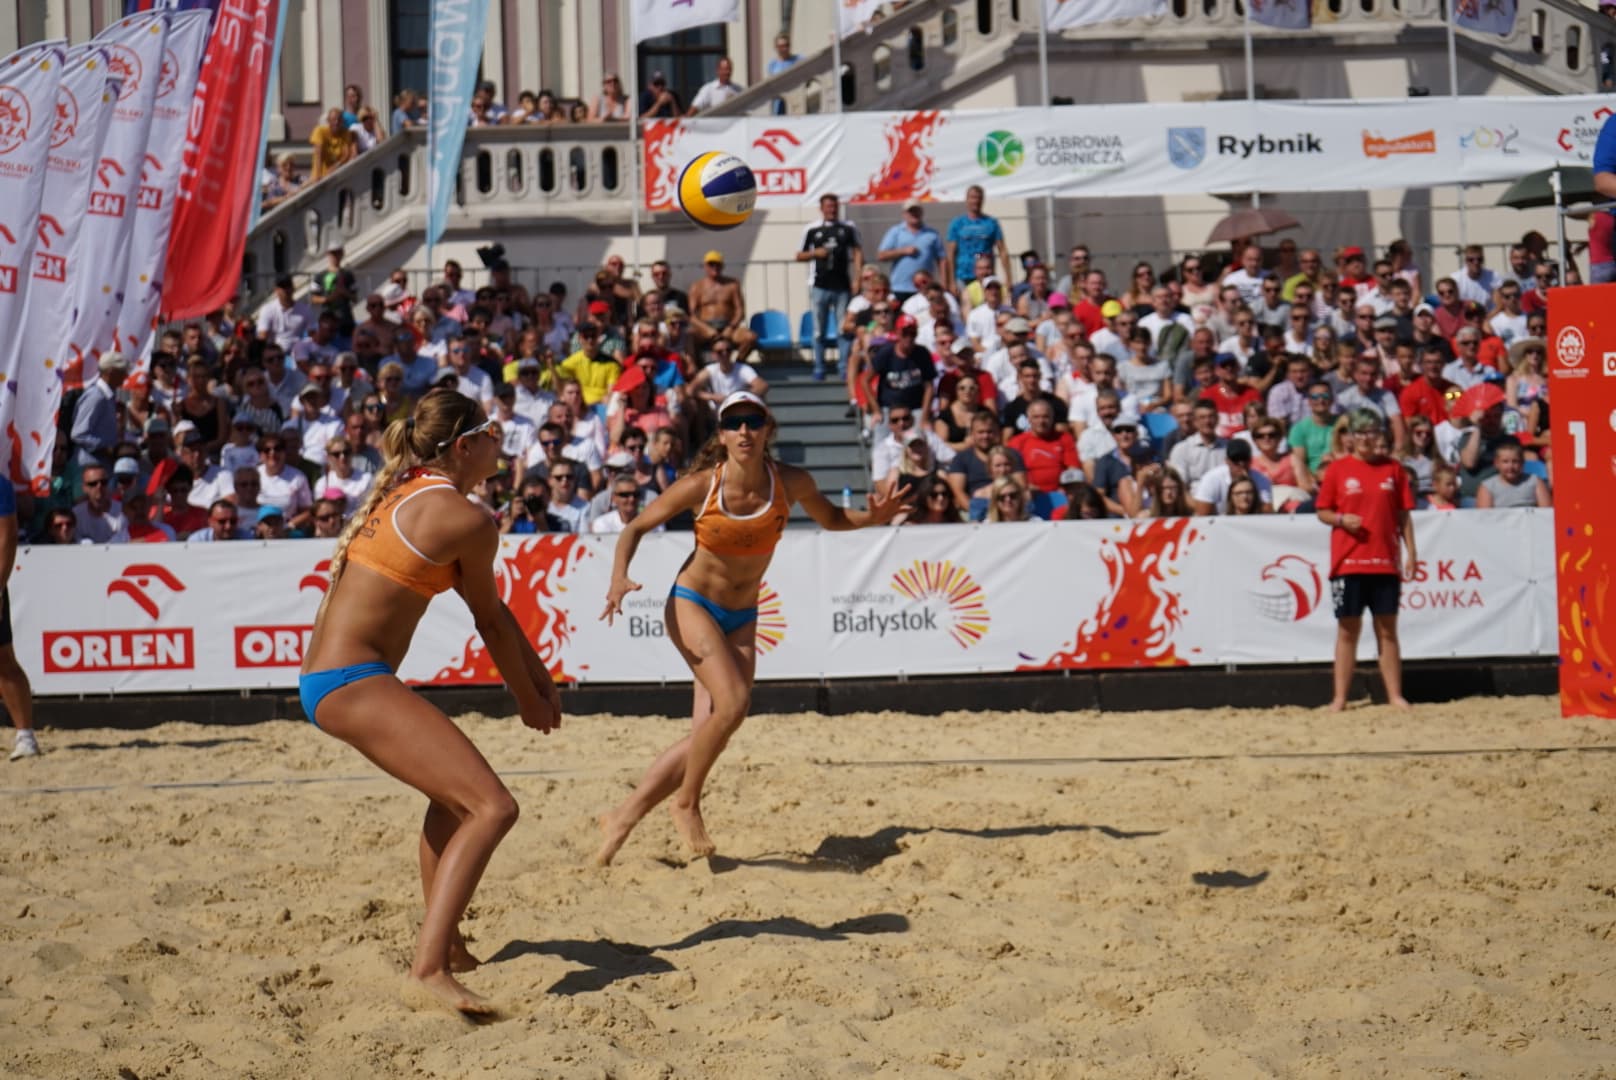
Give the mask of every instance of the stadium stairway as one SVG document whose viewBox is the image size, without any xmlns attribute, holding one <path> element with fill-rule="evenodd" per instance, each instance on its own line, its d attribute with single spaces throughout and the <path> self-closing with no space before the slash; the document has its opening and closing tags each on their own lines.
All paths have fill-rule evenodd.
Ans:
<svg viewBox="0 0 1616 1080">
<path fill-rule="evenodd" d="M 814 382 L 808 365 L 798 360 L 757 365 L 758 372 L 770 385 L 768 399 L 779 429 L 775 450 L 778 460 L 810 470 L 827 499 L 839 506 L 844 488 L 851 489 L 855 506 L 862 506 L 870 485 L 868 451 L 861 439 L 859 420 L 848 416 L 846 385 L 832 377 L 823 382 Z M 800 507 L 793 506 L 791 525 L 800 527 L 812 524 Z"/>
</svg>

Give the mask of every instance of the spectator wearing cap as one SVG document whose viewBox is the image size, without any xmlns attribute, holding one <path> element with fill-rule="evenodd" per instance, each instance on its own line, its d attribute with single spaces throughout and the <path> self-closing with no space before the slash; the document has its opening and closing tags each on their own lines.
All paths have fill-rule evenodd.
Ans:
<svg viewBox="0 0 1616 1080">
<path fill-rule="evenodd" d="M 621 363 L 601 351 L 602 326 L 593 321 L 586 321 L 578 326 L 579 349 L 559 364 L 557 370 L 561 378 L 577 383 L 582 394 L 583 403 L 592 408 L 604 402 L 614 385 L 623 373 Z"/>
<path fill-rule="evenodd" d="M 375 479 L 375 473 L 357 452 L 346 434 L 338 434 L 329 440 L 325 448 L 325 468 L 317 486 L 324 499 L 340 499 L 344 515 L 355 511 L 370 491 Z"/>
<path fill-rule="evenodd" d="M 527 416 L 516 411 L 517 387 L 509 383 L 502 383 L 494 390 L 494 410 L 491 415 L 500 425 L 502 436 L 502 455 L 515 461 L 517 473 L 515 480 L 519 486 L 523 464 L 538 435 L 538 425 Z"/>
<path fill-rule="evenodd" d="M 516 364 L 515 392 L 513 406 L 515 412 L 537 426 L 541 425 L 547 420 L 549 408 L 556 400 L 555 393 L 543 386 L 543 377 L 546 373 L 544 363 L 536 356 L 524 356 Z M 553 364 L 550 374 L 554 377 Z"/>
<path fill-rule="evenodd" d="M 96 462 L 83 466 L 80 482 L 85 496 L 73 508 L 76 525 L 76 533 L 81 542 L 98 544 L 125 543 L 129 541 L 128 521 L 112 498 L 113 475 L 106 465 Z"/>
<path fill-rule="evenodd" d="M 1458 298 L 1464 302 L 1482 305 L 1485 311 L 1492 304 L 1494 291 L 1499 283 L 1498 274 L 1485 266 L 1485 253 L 1481 245 L 1471 244 L 1463 248 L 1461 268 L 1450 277 L 1457 287 Z"/>
<path fill-rule="evenodd" d="M 279 424 L 269 431 L 261 430 L 252 414 L 244 410 L 232 418 L 226 443 L 220 449 L 218 457 L 226 475 L 233 474 L 236 469 L 244 467 L 256 467 L 259 458 L 256 446 L 257 439 L 264 434 L 279 430 Z M 199 503 L 205 507 L 212 498 Z M 227 489 L 219 494 L 229 493 Z"/>
<path fill-rule="evenodd" d="M 316 318 L 314 328 L 309 337 L 296 341 L 288 352 L 298 371 L 305 372 L 314 363 L 332 363 L 341 350 L 338 343 L 339 322 L 329 311 L 322 311 Z"/>
<path fill-rule="evenodd" d="M 1443 335 L 1437 327 L 1435 309 L 1430 305 L 1422 302 L 1413 309 L 1412 318 L 1412 331 L 1410 338 L 1416 349 L 1416 356 L 1421 355 L 1427 346 L 1435 346 L 1442 354 L 1444 363 L 1454 358 L 1454 350 L 1448 337 Z"/>
<path fill-rule="evenodd" d="M 714 109 L 742 93 L 745 88 L 733 80 L 733 63 L 726 55 L 717 61 L 715 78 L 703 84 L 693 97 L 686 115 L 691 116 Z"/>
<path fill-rule="evenodd" d="M 609 446 L 619 446 L 625 431 L 632 427 L 649 434 L 666 427 L 675 426 L 675 421 L 663 399 L 658 397 L 654 383 L 644 367 L 637 363 L 628 368 L 614 385 L 607 404 L 606 415 Z"/>
<path fill-rule="evenodd" d="M 1097 352 L 1112 356 L 1119 365 L 1128 362 L 1130 354 L 1127 342 L 1140 317 L 1117 300 L 1108 300 L 1101 307 L 1104 324 L 1101 329 L 1090 334 L 1089 340 Z"/>
<path fill-rule="evenodd" d="M 690 287 L 689 296 L 692 334 L 699 347 L 706 347 L 719 337 L 727 338 L 735 347 L 737 361 L 745 361 L 756 343 L 756 335 L 746 326 L 746 306 L 743 292 L 737 280 L 724 274 L 723 255 L 715 249 L 706 253 L 703 259 L 704 274 Z"/>
<path fill-rule="evenodd" d="M 892 406 L 886 413 L 886 435 L 873 444 L 871 454 L 871 473 L 874 480 L 881 481 L 903 462 L 910 439 L 919 436 L 926 442 L 930 457 L 943 466 L 949 465 L 955 457 L 955 451 L 933 431 L 916 409 L 901 404 Z"/>
<path fill-rule="evenodd" d="M 307 478 L 287 463 L 287 437 L 277 434 L 260 437 L 258 445 L 261 460 L 257 472 L 259 484 L 257 497 L 266 505 L 275 506 L 284 513 L 288 527 L 302 528 L 307 525 L 311 516 L 313 499 Z M 237 489 L 238 505 L 244 508 L 246 503 L 239 497 L 243 494 L 238 481 Z M 324 445 L 319 451 L 324 458 Z"/>
<path fill-rule="evenodd" d="M 311 531 L 303 534 L 304 538 L 335 540 L 341 535 L 346 514 L 345 502 L 340 492 L 328 492 L 314 503 Z"/>
<path fill-rule="evenodd" d="M 112 468 L 113 485 L 112 497 L 121 507 L 130 495 L 139 491 L 144 491 L 144 486 L 139 459 L 134 454 L 117 457 Z"/>
<path fill-rule="evenodd" d="M 1497 373 L 1480 363 L 1479 356 L 1482 339 L 1481 331 L 1473 326 L 1464 326 L 1454 337 L 1453 342 L 1457 357 L 1442 369 L 1442 378 L 1464 390 L 1488 381 Z"/>
<path fill-rule="evenodd" d="M 1023 359 L 1032 359 L 1038 363 L 1040 370 L 1040 385 L 1042 389 L 1053 390 L 1055 385 L 1054 369 L 1047 359 L 1030 341 L 1032 325 L 1020 315 L 1013 315 L 1001 323 L 996 347 L 991 347 L 979 361 L 983 370 L 994 379 L 996 386 L 996 400 L 1006 403 L 1019 393 L 1019 365 Z"/>
<path fill-rule="evenodd" d="M 139 469 L 148 479 L 143 489 L 152 497 L 159 496 L 170 474 L 182 464 L 174 451 L 171 426 L 167 420 L 160 416 L 153 416 L 145 422 L 139 465 Z"/>
<path fill-rule="evenodd" d="M 1196 516 L 1207 516 L 1224 512 L 1229 503 L 1230 489 L 1236 481 L 1248 479 L 1256 485 L 1260 503 L 1267 509 L 1272 510 L 1272 485 L 1266 476 L 1252 468 L 1253 449 L 1251 443 L 1244 440 L 1231 440 L 1226 447 L 1226 456 L 1224 464 L 1212 468 L 1193 485 L 1192 503 Z"/>
<path fill-rule="evenodd" d="M 294 441 L 301 459 L 323 469 L 326 464 L 326 448 L 328 443 L 342 432 L 343 426 L 341 418 L 327 404 L 326 392 L 318 382 L 311 381 L 300 391 L 297 410 L 282 429 L 282 435 Z"/>
<path fill-rule="evenodd" d="M 1026 429 L 1006 441 L 1006 445 L 1017 453 L 1023 461 L 1028 483 L 1034 494 L 1032 510 L 1038 517 L 1048 518 L 1050 510 L 1064 500 L 1060 493 L 1060 476 L 1067 469 L 1079 467 L 1080 463 L 1074 438 L 1068 432 L 1058 429 L 1056 424 L 1059 402 L 1051 394 L 1031 401 L 1025 408 Z"/>
<path fill-rule="evenodd" d="M 864 259 L 859 231 L 853 224 L 841 218 L 839 196 L 828 192 L 819 198 L 820 220 L 806 225 L 795 261 L 809 263 L 810 304 L 813 315 L 812 351 L 814 380 L 821 381 L 825 378 L 825 347 L 827 339 L 838 333 L 850 301 L 854 283 L 861 276 Z M 846 378 L 846 354 L 839 350 L 839 377 Z"/>
<path fill-rule="evenodd" d="M 647 501 L 658 493 L 656 489 L 640 485 L 636 470 L 636 455 L 628 450 L 619 448 L 610 453 L 603 461 L 601 468 L 603 482 L 600 489 L 588 499 L 590 521 L 612 510 L 614 503 L 612 487 L 619 478 L 625 478 L 641 491 L 641 502 Z M 643 433 L 636 432 L 637 437 L 643 437 Z"/>
<path fill-rule="evenodd" d="M 278 506 L 265 504 L 259 508 L 256 515 L 254 534 L 257 539 L 266 540 L 287 539 L 288 535 L 287 522 L 285 512 Z"/>
<path fill-rule="evenodd" d="M 881 239 L 877 254 L 878 260 L 890 263 L 888 274 L 893 292 L 901 305 L 919 290 L 913 278 L 918 271 L 936 277 L 947 253 L 941 234 L 924 221 L 924 204 L 912 199 L 904 204 L 902 220 L 888 229 Z"/>
<path fill-rule="evenodd" d="M 979 394 L 969 403 L 972 407 L 969 412 L 957 415 L 955 425 L 959 428 L 958 435 L 946 441 L 957 444 L 965 439 L 971 416 L 981 408 L 996 409 L 998 400 L 997 384 L 991 375 L 981 369 L 977 362 L 977 351 L 968 337 L 961 336 L 952 345 L 953 364 L 939 379 L 936 394 L 940 412 L 945 410 L 960 394 L 958 387 L 969 381 L 976 385 Z"/>
<path fill-rule="evenodd" d="M 1214 468 L 1224 463 L 1228 440 L 1218 434 L 1219 413 L 1217 407 L 1211 401 L 1201 400 L 1194 405 L 1191 415 L 1192 434 L 1176 442 L 1169 455 L 1168 465 L 1179 474 L 1190 489 L 1204 476 Z"/>
<path fill-rule="evenodd" d="M 1369 291 L 1375 287 L 1375 281 L 1366 271 L 1366 256 L 1362 247 L 1353 245 L 1339 249 L 1336 259 L 1338 287 L 1352 293 L 1355 305 Z"/>
<path fill-rule="evenodd" d="M 1084 474 L 1081 468 L 1070 468 L 1063 470 L 1059 478 L 1061 491 L 1064 501 L 1059 505 L 1055 506 L 1049 515 L 1050 521 L 1067 521 L 1080 519 L 1079 509 L 1089 488 Z"/>
<path fill-rule="evenodd" d="M 242 511 L 232 500 L 221 498 L 214 501 L 208 508 L 207 525 L 185 536 L 187 543 L 233 541 L 252 536 L 251 530 L 244 530 L 241 524 Z M 256 508 L 253 512 L 256 521 Z"/>
<path fill-rule="evenodd" d="M 661 71 L 652 71 L 646 90 L 640 91 L 638 110 L 641 118 L 674 118 L 684 114 L 683 106 L 678 94 L 669 87 L 665 74 Z"/>
<path fill-rule="evenodd" d="M 917 342 L 918 325 L 912 317 L 905 315 L 897 319 L 895 339 L 877 346 L 872 352 L 870 366 L 878 380 L 876 397 L 878 406 L 885 412 L 895 407 L 904 407 L 921 417 L 930 417 L 937 369 L 931 353 Z"/>
<path fill-rule="evenodd" d="M 294 298 L 294 281 L 288 274 L 276 279 L 273 295 L 259 311 L 256 321 L 256 330 L 260 341 L 274 341 L 282 350 L 288 350 L 310 332 L 316 321 L 314 310 L 306 301 Z"/>
<path fill-rule="evenodd" d="M 80 466 L 109 463 L 120 435 L 117 413 L 117 395 L 128 374 L 128 364 L 122 353 L 108 352 L 100 357 L 97 377 L 84 388 L 75 406 L 71 431 L 71 439 L 77 451 L 77 461 Z M 81 523 L 80 536 L 86 536 Z"/>
</svg>

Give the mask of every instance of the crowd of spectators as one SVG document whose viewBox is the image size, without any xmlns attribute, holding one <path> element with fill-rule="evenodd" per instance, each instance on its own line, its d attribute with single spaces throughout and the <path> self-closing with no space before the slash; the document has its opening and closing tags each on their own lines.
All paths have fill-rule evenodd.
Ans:
<svg viewBox="0 0 1616 1080">
<path fill-rule="evenodd" d="M 647 288 L 626 276 L 622 258 L 610 257 L 575 304 L 560 282 L 534 293 L 514 280 L 501 247 L 481 248 L 490 284 L 467 289 L 461 264 L 448 260 L 438 281 L 413 296 L 399 270 L 377 291 L 362 295 L 340 247 L 332 247 L 307 296 L 297 295 L 292 278 L 278 280 L 273 296 L 255 313 L 230 305 L 205 319 L 164 331 L 145 367 L 115 352 L 103 355 L 95 378 L 65 397 L 49 495 L 20 507 L 26 537 L 41 543 L 106 543 L 335 537 L 368 491 L 381 462 L 381 434 L 389 422 L 409 415 L 419 395 L 443 386 L 478 400 L 500 424 L 504 451 L 499 471 L 473 494 L 506 532 L 615 533 L 677 477 L 690 452 L 713 432 L 715 405 L 736 388 L 767 395 L 768 386 L 747 361 L 756 338 L 746 329 L 745 297 L 717 251 L 707 253 L 702 277 L 680 290 L 666 262 L 653 264 Z"/>
<path fill-rule="evenodd" d="M 1456 268 L 1433 281 L 1430 295 L 1407 242 L 1395 241 L 1379 259 L 1352 245 L 1327 254 L 1284 238 L 1269 248 L 1236 240 L 1220 272 L 1213 253 L 1191 254 L 1164 268 L 1142 261 L 1116 289 L 1080 243 L 1058 269 L 1028 250 L 1014 261 L 977 188 L 943 234 L 924 222 L 925 206 L 909 203 L 868 262 L 855 229 L 827 249 L 838 207 L 827 198 L 797 257 L 814 261 L 815 336 L 838 345 L 851 402 L 864 415 L 875 484 L 913 496 L 912 522 L 1166 516 L 1310 511 L 1324 471 L 1343 454 L 1343 414 L 1365 406 L 1386 419 L 1390 451 L 1408 469 L 1422 508 L 1550 506 L 1545 297 L 1559 275 L 1536 232 L 1510 248 L 1507 268 L 1490 269 L 1480 246 L 1465 247 Z M 826 346 L 815 345 L 815 372 L 824 376 Z"/>
</svg>

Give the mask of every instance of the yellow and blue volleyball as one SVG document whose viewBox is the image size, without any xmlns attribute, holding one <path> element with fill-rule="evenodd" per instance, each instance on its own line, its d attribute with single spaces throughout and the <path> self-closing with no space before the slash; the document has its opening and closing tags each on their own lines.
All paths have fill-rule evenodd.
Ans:
<svg viewBox="0 0 1616 1080">
<path fill-rule="evenodd" d="M 724 151 L 711 151 L 700 155 L 687 164 L 681 173 L 677 187 L 679 206 L 691 221 L 702 228 L 719 231 L 733 228 L 745 222 L 751 215 L 756 205 L 757 185 L 753 171 L 739 158 Z"/>
</svg>

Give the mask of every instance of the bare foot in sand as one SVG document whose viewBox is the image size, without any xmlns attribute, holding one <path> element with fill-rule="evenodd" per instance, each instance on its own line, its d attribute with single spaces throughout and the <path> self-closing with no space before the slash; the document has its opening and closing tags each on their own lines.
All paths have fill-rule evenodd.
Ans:
<svg viewBox="0 0 1616 1080">
<path fill-rule="evenodd" d="M 670 802 L 669 807 L 676 828 L 694 857 L 701 858 L 710 856 L 716 852 L 716 846 L 706 832 L 703 820 L 698 806 L 682 807 L 676 802 Z"/>
<path fill-rule="evenodd" d="M 448 966 L 449 971 L 455 973 L 464 973 L 472 971 L 480 966 L 480 962 L 470 951 L 463 937 L 457 932 L 449 947 Z"/>
<path fill-rule="evenodd" d="M 1344 712 L 1348 704 L 1343 700 L 1333 700 L 1328 707 L 1328 711 L 1333 712 Z"/>
<path fill-rule="evenodd" d="M 498 1010 L 491 1001 L 468 990 L 448 972 L 444 971 L 425 976 L 410 975 L 406 977 L 401 995 L 406 1003 L 416 1009 L 445 1007 L 466 1015 L 485 1017 L 497 1015 Z"/>
<path fill-rule="evenodd" d="M 1399 696 L 1388 700 L 1388 705 L 1399 710 L 1411 710 L 1412 706 L 1407 699 Z"/>
<path fill-rule="evenodd" d="M 626 820 L 616 811 L 603 814 L 597 819 L 603 836 L 602 843 L 594 857 L 594 863 L 599 866 L 608 866 L 630 834 L 638 820 Z"/>
</svg>

